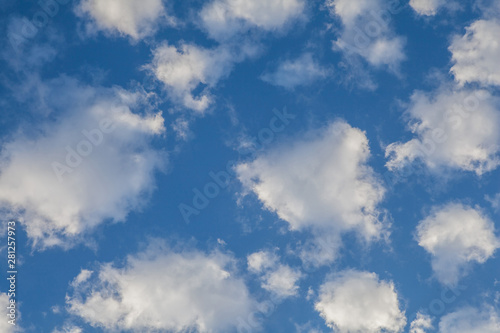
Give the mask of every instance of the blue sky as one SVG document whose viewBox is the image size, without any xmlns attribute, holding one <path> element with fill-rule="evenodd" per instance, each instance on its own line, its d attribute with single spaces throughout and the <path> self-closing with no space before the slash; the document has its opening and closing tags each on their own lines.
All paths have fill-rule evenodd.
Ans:
<svg viewBox="0 0 500 333">
<path fill-rule="evenodd" d="M 6 312 L 0 324 L 0 332 L 186 332 L 491 333 L 500 332 L 500 266 L 498 261 L 500 204 L 500 4 L 493 0 L 319 0 L 213 0 L 209 1 L 135 0 L 45 0 L 34 2 L 0 0 L 2 36 L 0 86 L 0 203 L 2 276 L 8 276 L 8 222 L 16 222 L 16 294 L 10 297 L 8 280 L 0 284 L 0 301 L 7 306 L 12 299 L 16 302 L 16 325 L 11 325 Z"/>
</svg>

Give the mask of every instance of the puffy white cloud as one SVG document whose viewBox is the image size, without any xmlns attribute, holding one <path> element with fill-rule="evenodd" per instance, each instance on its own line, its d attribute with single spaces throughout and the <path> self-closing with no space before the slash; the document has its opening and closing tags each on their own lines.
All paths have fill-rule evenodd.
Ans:
<svg viewBox="0 0 500 333">
<path fill-rule="evenodd" d="M 406 318 L 404 312 L 400 307 L 397 293 L 392 282 L 380 280 L 376 273 L 349 270 L 341 272 L 336 276 L 327 280 L 320 288 L 319 299 L 314 308 L 320 313 L 327 325 L 339 333 L 361 333 L 402 332 L 406 324 Z"/>
<path fill-rule="evenodd" d="M 4 142 L 0 155 L 0 207 L 10 218 L 20 220 L 31 240 L 41 248 L 57 245 L 68 246 L 105 220 L 123 221 L 131 210 L 138 209 L 154 188 L 154 171 L 162 166 L 164 159 L 160 153 L 149 146 L 151 138 L 164 132 L 163 119 L 160 113 L 149 111 L 151 107 L 147 95 L 141 92 L 131 92 L 118 88 L 97 88 L 79 85 L 77 81 L 67 78 L 61 78 L 44 84 L 46 106 L 55 111 L 51 121 L 39 124 L 25 133 L 20 131 Z"/>
<path fill-rule="evenodd" d="M 428 315 L 424 314 L 420 313 L 417 313 L 417 317 L 412 321 L 410 327 L 410 332 L 408 333 L 425 333 L 429 330 L 433 328 L 432 322 L 432 318 Z"/>
<path fill-rule="evenodd" d="M 285 298 L 287 297 L 296 296 L 299 288 L 297 285 L 298 280 L 303 276 L 299 271 L 279 262 L 279 257 L 274 254 L 267 251 L 261 251 L 252 254 L 247 257 L 248 267 L 251 272 L 259 274 L 262 281 L 261 287 L 271 292 L 279 298 Z"/>
<path fill-rule="evenodd" d="M 121 267 L 111 264 L 102 264 L 90 279 L 80 283 L 73 283 L 74 291 L 66 298 L 69 312 L 80 317 L 94 327 L 100 327 L 108 331 L 116 330 L 121 331 L 146 332 L 170 331 L 175 332 L 226 332 L 235 326 L 240 318 L 246 318 L 253 311 L 256 304 L 250 296 L 244 281 L 235 274 L 234 267 L 234 260 L 228 255 L 218 252 L 208 254 L 190 249 L 175 251 L 157 242 L 145 251 L 127 258 L 125 265 Z"/>
<path fill-rule="evenodd" d="M 252 28 L 257 28 L 269 31 L 281 30 L 290 22 L 303 16 L 305 4 L 304 0 L 256 0 L 252 1 L 238 0 L 215 0 L 204 6 L 200 13 L 201 23 L 208 33 L 210 37 L 219 40 L 224 40 Z"/>
<path fill-rule="evenodd" d="M 438 280 L 443 284 L 456 285 L 470 263 L 474 262 L 483 263 L 493 256 L 496 249 L 500 247 L 500 240 L 495 236 L 494 225 L 480 210 L 457 203 L 451 203 L 443 206 L 435 207 L 429 216 L 419 222 L 416 235 L 419 245 L 432 255 L 432 268 Z"/>
<path fill-rule="evenodd" d="M 489 20 L 480 20 L 476 21 L 466 28 L 466 34 L 463 36 L 456 36 L 453 40 L 449 48 L 452 55 L 452 61 L 454 64 L 451 70 L 457 82 L 462 85 L 466 83 L 476 82 L 482 85 L 493 85 L 500 86 L 500 69 L 498 65 L 498 59 L 500 59 L 500 44 L 497 39 L 500 34 L 500 21 L 493 19 Z"/>
<path fill-rule="evenodd" d="M 365 59 L 368 63 L 376 67 L 386 66 L 391 70 L 397 72 L 400 64 L 406 57 L 404 53 L 405 39 L 395 34 L 390 27 L 391 19 L 391 15 L 398 10 L 381 0 L 328 0 L 327 3 L 331 9 L 332 13 L 339 17 L 343 25 L 340 35 L 334 42 L 334 50 L 340 50 L 348 57 L 353 54 L 360 56 Z"/>
<path fill-rule="evenodd" d="M 209 107 L 213 100 L 209 90 L 215 87 L 220 80 L 228 76 L 235 62 L 241 61 L 247 57 L 252 56 L 259 51 L 251 45 L 240 45 L 239 50 L 233 50 L 226 46 L 220 46 L 212 49 L 208 49 L 189 44 L 182 44 L 178 47 L 173 46 L 166 44 L 162 44 L 153 51 L 153 62 L 145 67 L 152 71 L 156 78 L 163 83 L 173 101 L 189 109 L 202 113 Z M 194 90 L 201 87 L 204 88 L 198 95 L 194 96 Z"/>
<path fill-rule="evenodd" d="M 129 36 L 134 40 L 138 40 L 155 32 L 162 18 L 166 22 L 173 23 L 173 19 L 167 16 L 165 8 L 162 0 L 82 0 L 76 8 L 77 15 L 91 20 L 87 24 L 87 29 L 89 33 L 94 33 L 99 30 Z"/>
<path fill-rule="evenodd" d="M 458 90 L 443 88 L 433 93 L 415 92 L 411 98 L 410 104 L 406 112 L 406 116 L 409 120 L 409 128 L 417 137 L 405 143 L 398 142 L 390 144 L 386 149 L 386 155 L 389 159 L 386 165 L 390 170 L 402 167 L 417 160 L 424 163 L 431 171 L 439 171 L 445 168 L 472 171 L 479 175 L 497 168 L 500 162 L 499 156 L 500 148 L 500 99 L 483 90 L 470 90 L 464 89 Z"/>
<path fill-rule="evenodd" d="M 282 87 L 286 89 L 293 89 L 299 86 L 311 84 L 317 80 L 327 77 L 330 73 L 330 69 L 324 68 L 315 60 L 313 58 L 311 53 L 306 53 L 296 59 L 292 60 L 287 60 L 281 63 L 274 72 L 266 73 L 261 76 L 262 80 L 271 84 Z"/>
<path fill-rule="evenodd" d="M 310 132 L 302 139 L 285 146 L 278 146 L 259 156 L 255 160 L 237 165 L 236 172 L 245 189 L 254 193 L 269 211 L 275 212 L 281 219 L 288 222 L 291 230 L 317 230 L 319 235 L 331 234 L 337 239 L 339 234 L 349 231 L 357 231 L 362 238 L 367 241 L 380 238 L 386 230 L 383 222 L 380 217 L 383 212 L 378 207 L 384 195 L 385 190 L 372 169 L 367 163 L 370 156 L 368 141 L 364 132 L 342 121 L 337 121 L 320 130 Z M 316 251 L 321 254 L 327 247 Z"/>
<path fill-rule="evenodd" d="M 500 313 L 489 307 L 480 310 L 471 307 L 467 307 L 446 315 L 442 317 L 439 326 L 439 333 L 495 333 L 500 332 Z"/>
<path fill-rule="evenodd" d="M 436 14 L 441 7 L 446 4 L 446 0 L 410 0 L 410 6 L 420 15 L 432 16 Z"/>
</svg>

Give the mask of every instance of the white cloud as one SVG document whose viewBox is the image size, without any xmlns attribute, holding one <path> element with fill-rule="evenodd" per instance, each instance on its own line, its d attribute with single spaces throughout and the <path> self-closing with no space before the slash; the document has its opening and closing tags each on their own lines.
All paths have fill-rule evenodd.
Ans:
<svg viewBox="0 0 500 333">
<path fill-rule="evenodd" d="M 163 83 L 170 96 L 174 102 L 194 111 L 201 113 L 207 109 L 213 101 L 210 90 L 215 87 L 220 80 L 228 76 L 232 69 L 234 63 L 242 60 L 255 54 L 257 49 L 249 45 L 240 45 L 238 50 L 232 50 L 228 47 L 224 46 L 220 46 L 212 49 L 208 49 L 189 44 L 182 44 L 178 47 L 172 46 L 167 44 L 163 44 L 156 48 L 153 52 L 154 57 L 152 63 L 145 67 L 153 72 L 157 79 Z M 201 87 L 205 88 L 195 97 L 194 90 Z"/>
<path fill-rule="evenodd" d="M 84 332 L 82 328 L 79 327 L 72 324 L 65 324 L 61 329 L 57 328 L 52 331 L 52 333 L 82 333 Z"/>
<path fill-rule="evenodd" d="M 432 16 L 436 14 L 441 7 L 446 4 L 446 0 L 410 0 L 410 6 L 420 15 Z"/>
<path fill-rule="evenodd" d="M 162 0 L 82 0 L 75 10 L 78 16 L 86 18 L 90 20 L 87 24 L 87 29 L 89 33 L 94 33 L 99 30 L 122 35 L 129 35 L 134 41 L 153 34 L 156 30 L 162 19 L 172 25 L 173 19 L 167 16 L 165 8 Z"/>
<path fill-rule="evenodd" d="M 54 110 L 53 121 L 47 121 L 11 137 L 3 144 L 0 156 L 0 208 L 12 218 L 21 221 L 34 245 L 42 248 L 56 245 L 69 246 L 81 236 L 106 220 L 123 221 L 131 210 L 138 209 L 154 188 L 154 171 L 163 165 L 163 155 L 149 146 L 151 138 L 164 132 L 162 113 L 151 113 L 147 94 L 139 92 L 131 92 L 118 88 L 98 88 L 81 86 L 74 80 L 64 77 L 44 84 L 46 106 Z"/>
<path fill-rule="evenodd" d="M 320 313 L 327 325 L 339 333 L 359 333 L 402 332 L 407 323 L 404 311 L 400 310 L 398 298 L 393 282 L 381 281 L 375 273 L 348 270 L 340 273 L 335 277 L 328 279 L 320 288 L 319 299 L 314 308 Z"/>
<path fill-rule="evenodd" d="M 417 241 L 424 249 L 432 255 L 432 268 L 438 280 L 443 284 L 456 285 L 472 262 L 483 263 L 493 256 L 496 249 L 500 247 L 500 241 L 495 235 L 493 222 L 477 209 L 455 203 L 451 203 L 446 205 L 434 208 L 430 215 L 420 222 L 417 228 Z"/>
<path fill-rule="evenodd" d="M 409 119 L 410 129 L 417 137 L 405 143 L 398 142 L 390 144 L 386 149 L 386 155 L 389 159 L 386 165 L 390 170 L 401 168 L 407 164 L 418 160 L 422 162 L 432 171 L 439 171 L 445 168 L 472 171 L 479 175 L 495 169 L 500 163 L 499 155 L 500 149 L 500 112 L 498 108 L 500 100 L 484 90 L 456 90 L 443 88 L 432 94 L 417 91 L 413 95 L 405 116 Z"/>
<path fill-rule="evenodd" d="M 21 331 L 19 324 L 20 317 L 19 304 L 18 302 L 14 303 L 16 313 L 15 314 L 15 318 L 12 318 L 9 316 L 10 312 L 9 306 L 11 306 L 10 300 L 7 294 L 0 292 L 0 305 L 4 314 L 2 317 L 2 320 L 0 320 L 0 332 L 5 333 L 12 333 Z M 14 320 L 15 326 L 9 323 L 10 320 Z"/>
<path fill-rule="evenodd" d="M 271 292 L 275 295 L 280 298 L 292 297 L 297 295 L 299 287 L 297 285 L 298 280 L 303 276 L 299 271 L 279 262 L 279 257 L 272 253 L 267 251 L 261 251 L 252 254 L 247 257 L 248 267 L 250 271 L 256 274 L 259 274 L 262 282 L 262 288 Z"/>
<path fill-rule="evenodd" d="M 252 1 L 238 0 L 215 0 L 204 6 L 200 13 L 201 23 L 210 37 L 219 40 L 224 40 L 253 28 L 258 28 L 263 30 L 272 31 L 281 30 L 290 22 L 303 16 L 305 4 L 304 0 L 256 0 Z"/>
<path fill-rule="evenodd" d="M 492 308 L 485 307 L 484 309 L 480 310 L 471 307 L 467 307 L 446 315 L 442 317 L 439 326 L 439 333 L 496 333 L 500 332 L 500 313 Z"/>
<path fill-rule="evenodd" d="M 67 303 L 70 313 L 78 316 L 94 327 L 100 327 L 108 331 L 112 330 L 142 332 L 172 331 L 177 332 L 224 332 L 234 328 L 240 318 L 246 318 L 254 309 L 255 303 L 251 298 L 243 280 L 235 274 L 233 258 L 220 252 L 208 254 L 193 250 L 174 251 L 157 242 L 144 252 L 128 257 L 124 267 L 117 267 L 112 264 L 102 264 L 91 280 L 76 285 L 72 295 L 67 296 Z"/>
<path fill-rule="evenodd" d="M 319 235 L 333 234 L 336 239 L 340 233 L 356 230 L 362 238 L 367 241 L 380 238 L 385 231 L 385 227 L 380 217 L 384 213 L 377 207 L 383 198 L 385 190 L 372 169 L 367 164 L 370 154 L 366 134 L 342 121 L 336 121 L 323 129 L 308 133 L 304 139 L 296 141 L 286 146 L 278 146 L 250 162 L 239 164 L 235 169 L 245 189 L 254 192 L 267 209 L 275 213 L 282 219 L 288 222 L 291 230 L 317 230 Z"/>
<path fill-rule="evenodd" d="M 498 65 L 498 59 L 500 59 L 500 43 L 498 43 L 498 37 L 500 34 L 500 22 L 494 19 L 490 20 L 479 20 L 474 22 L 467 28 L 465 36 L 455 36 L 449 49 L 452 54 L 452 61 L 454 64 L 451 70 L 457 82 L 462 85 L 475 82 L 485 86 L 490 85 L 500 86 L 500 69 Z"/>
<path fill-rule="evenodd" d="M 354 54 L 362 57 L 371 65 L 378 67 L 385 66 L 397 73 L 400 64 L 406 57 L 404 53 L 405 39 L 395 34 L 390 27 L 391 17 L 395 11 L 391 6 L 380 0 L 328 0 L 327 3 L 331 9 L 332 13 L 339 17 L 343 25 L 340 35 L 334 42 L 334 50 L 338 50 L 343 52 L 347 58 Z"/>
<path fill-rule="evenodd" d="M 274 72 L 266 73 L 261 76 L 261 79 L 268 83 L 288 89 L 293 89 L 299 86 L 311 84 L 320 79 L 326 78 L 330 73 L 329 69 L 324 68 L 315 60 L 313 58 L 311 53 L 306 53 L 294 60 L 287 60 L 281 63 Z"/>
<path fill-rule="evenodd" d="M 433 328 L 432 322 L 432 318 L 429 315 L 423 314 L 419 312 L 418 314 L 417 312 L 417 317 L 412 322 L 410 326 L 410 332 L 408 333 L 425 333 L 430 331 L 427 331 Z"/>
</svg>

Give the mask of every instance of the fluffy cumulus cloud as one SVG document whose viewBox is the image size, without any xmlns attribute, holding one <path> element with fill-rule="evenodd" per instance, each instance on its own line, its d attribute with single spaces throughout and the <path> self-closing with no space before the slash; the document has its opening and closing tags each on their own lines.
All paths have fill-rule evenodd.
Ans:
<svg viewBox="0 0 500 333">
<path fill-rule="evenodd" d="M 446 4 L 446 0 L 410 0 L 410 6 L 420 15 L 432 16 L 436 14 L 441 7 Z"/>
<path fill-rule="evenodd" d="M 381 237 L 385 230 L 385 226 L 381 219 L 382 212 L 378 207 L 383 198 L 385 190 L 372 169 L 367 164 L 370 154 L 367 137 L 364 132 L 342 121 L 337 121 L 320 130 L 312 131 L 303 138 L 285 146 L 278 146 L 250 162 L 239 164 L 236 168 L 238 177 L 246 189 L 254 193 L 269 211 L 275 212 L 281 219 L 288 222 L 291 230 L 305 230 L 312 229 L 323 235 L 329 235 L 336 240 L 342 232 L 355 230 L 367 241 Z M 321 250 L 328 250 L 328 246 Z"/>
<path fill-rule="evenodd" d="M 453 40 L 449 48 L 452 55 L 452 61 L 454 64 L 451 70 L 457 82 L 462 85 L 466 83 L 471 83 L 475 82 L 484 85 L 493 85 L 500 86 L 500 69 L 498 65 L 498 59 L 500 59 L 500 44 L 497 39 L 500 34 L 500 21 L 494 19 L 490 20 L 479 20 L 474 22 L 467 28 L 465 36 L 456 36 Z"/>
<path fill-rule="evenodd" d="M 296 296 L 299 288 L 297 284 L 302 275 L 299 271 L 279 262 L 279 257 L 272 253 L 267 251 L 262 251 L 251 254 L 247 257 L 248 267 L 249 271 L 259 275 L 262 282 L 261 286 L 272 293 L 279 298 L 284 298 L 294 296 Z"/>
<path fill-rule="evenodd" d="M 108 331 L 156 332 L 162 331 L 175 332 L 225 332 L 235 328 L 239 318 L 246 318 L 254 309 L 255 303 L 251 298 L 243 280 L 235 274 L 233 258 L 225 254 L 218 252 L 208 254 L 190 249 L 175 252 L 161 244 L 154 244 L 143 252 L 133 256 L 128 257 L 123 267 L 117 267 L 112 264 L 103 264 L 88 277 L 86 273 L 84 278 L 77 278 L 73 284 L 72 294 L 67 296 L 67 304 L 69 312 L 80 317 L 92 326 L 102 328 Z"/>
<path fill-rule="evenodd" d="M 220 80 L 228 76 L 235 62 L 238 62 L 257 53 L 257 49 L 250 45 L 242 45 L 236 50 L 223 46 L 209 49 L 190 44 L 182 44 L 178 47 L 166 44 L 162 44 L 153 51 L 153 58 L 152 63 L 146 66 L 164 86 L 173 102 L 196 112 L 201 113 L 207 109 L 213 101 L 213 97 L 211 96 L 210 89 L 215 87 Z M 201 89 L 201 92 L 194 94 L 195 89 Z"/>
<path fill-rule="evenodd" d="M 389 159 L 386 166 L 390 169 L 397 169 L 416 161 L 420 161 L 433 171 L 439 171 L 445 168 L 472 171 L 479 175 L 497 168 L 500 162 L 498 155 L 500 151 L 500 99 L 483 90 L 458 90 L 443 88 L 433 93 L 415 92 L 411 98 L 410 104 L 405 114 L 409 121 L 409 128 L 417 137 L 405 143 L 398 142 L 390 144 L 386 149 L 386 155 Z"/>
<path fill-rule="evenodd" d="M 443 284 L 456 285 L 465 272 L 471 262 L 483 263 L 493 256 L 496 249 L 500 247 L 500 240 L 496 237 L 493 222 L 486 217 L 480 210 L 456 203 L 451 203 L 446 205 L 434 208 L 430 215 L 419 223 L 416 236 L 419 245 L 432 255 L 432 268 L 438 280 Z"/>
<path fill-rule="evenodd" d="M 338 39 L 334 41 L 334 49 L 341 51 L 348 57 L 353 54 L 357 55 L 363 58 L 370 64 L 376 67 L 385 66 L 394 71 L 397 71 L 401 62 L 406 58 L 404 53 L 405 39 L 395 34 L 390 27 L 391 20 L 391 16 L 399 10 L 399 9 L 381 0 L 328 0 L 327 2 L 333 14 L 340 18 L 343 28 L 340 32 Z"/>
<path fill-rule="evenodd" d="M 432 319 L 429 315 L 423 314 L 419 312 L 418 314 L 417 312 L 417 317 L 412 321 L 410 327 L 410 332 L 408 333 L 425 333 L 430 331 L 433 327 L 432 323 Z"/>
<path fill-rule="evenodd" d="M 335 277 L 329 279 L 320 287 L 319 298 L 314 308 L 320 313 L 327 325 L 339 333 L 359 333 L 402 332 L 406 324 L 406 318 L 404 312 L 400 307 L 397 293 L 392 282 L 380 280 L 376 273 L 349 270 L 340 273 Z"/>
<path fill-rule="evenodd" d="M 313 57 L 311 53 L 306 53 L 296 59 L 292 60 L 287 60 L 279 64 L 275 71 L 263 74 L 260 78 L 268 83 L 288 89 L 293 89 L 296 87 L 311 84 L 316 81 L 327 77 L 331 72 L 327 69 L 322 67 Z"/>
<path fill-rule="evenodd" d="M 470 307 L 467 307 L 443 316 L 439 324 L 439 333 L 495 333 L 500 332 L 500 313 L 491 307 L 486 307 L 482 309 L 478 309 Z"/>
<path fill-rule="evenodd" d="M 131 37 L 134 41 L 147 36 L 153 34 L 156 30 L 162 18 L 166 22 L 173 23 L 173 19 L 167 16 L 163 2 L 163 0 L 82 0 L 76 9 L 76 13 L 81 17 L 88 19 L 87 28 L 88 32 L 93 33 L 97 31 L 104 31 L 108 33 L 116 33 L 122 35 Z"/>
<path fill-rule="evenodd" d="M 147 95 L 141 92 L 131 92 L 118 88 L 98 88 L 79 85 L 77 81 L 67 78 L 61 78 L 46 84 L 42 87 L 46 93 L 46 106 L 55 111 L 53 120 L 19 132 L 5 141 L 1 148 L 0 159 L 0 209 L 11 218 L 20 220 L 35 246 L 46 247 L 57 245 L 67 245 L 106 220 L 123 221 L 129 211 L 140 208 L 144 201 L 154 188 L 154 171 L 162 166 L 163 158 L 161 154 L 150 147 L 150 139 L 164 132 L 162 113 L 155 113 L 151 108 Z"/>
<path fill-rule="evenodd" d="M 226 40 L 236 34 L 244 32 L 249 29 L 254 28 L 258 28 L 267 31 L 272 31 L 281 30 L 290 22 L 303 16 L 305 5 L 305 0 L 256 0 L 252 1 L 238 0 L 214 0 L 203 7 L 200 13 L 201 23 L 210 37 L 219 40 Z"/>
</svg>

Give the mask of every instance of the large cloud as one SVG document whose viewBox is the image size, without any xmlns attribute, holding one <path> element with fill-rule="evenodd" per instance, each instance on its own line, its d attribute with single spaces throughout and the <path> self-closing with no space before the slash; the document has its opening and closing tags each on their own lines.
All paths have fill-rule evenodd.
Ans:
<svg viewBox="0 0 500 333">
<path fill-rule="evenodd" d="M 416 138 L 404 143 L 399 142 L 390 144 L 386 149 L 386 156 L 390 158 L 386 165 L 390 169 L 398 169 L 417 160 L 424 163 L 430 170 L 439 171 L 445 168 L 472 171 L 479 175 L 497 168 L 500 162 L 499 156 L 500 148 L 500 100 L 486 91 L 482 90 L 455 89 L 443 88 L 434 93 L 415 92 L 411 98 L 411 102 L 405 114 L 409 121 L 411 131 L 415 134 Z"/>
<path fill-rule="evenodd" d="M 218 40 L 224 40 L 244 31 L 255 27 L 260 29 L 269 31 L 280 30 L 289 22 L 302 16 L 304 11 L 305 2 L 302 0 L 256 0 L 252 1 L 238 0 L 215 0 L 204 6 L 200 13 L 201 23 L 211 37 Z"/>
<path fill-rule="evenodd" d="M 126 35 L 136 40 L 152 34 L 155 32 L 162 18 L 167 22 L 173 23 L 172 18 L 168 17 L 162 0 L 82 0 L 76 9 L 77 14 L 90 20 L 87 24 L 87 28 L 91 33 L 100 30 L 110 33 L 117 33 L 121 35 Z"/>
<path fill-rule="evenodd" d="M 500 59 L 500 45 L 497 38 L 500 34 L 500 21 L 493 19 L 490 20 L 479 20 L 474 22 L 467 28 L 465 36 L 456 36 L 453 40 L 449 48 L 452 53 L 452 60 L 454 64 L 450 71 L 454 74 L 456 80 L 461 84 L 477 82 L 482 85 L 493 85 L 500 86 L 500 68 L 498 65 L 498 59 Z"/>
<path fill-rule="evenodd" d="M 74 80 L 63 78 L 43 85 L 46 106 L 56 111 L 52 120 L 38 125 L 35 132 L 26 135 L 20 132 L 7 140 L 2 146 L 0 157 L 0 208 L 8 212 L 11 218 L 21 220 L 31 240 L 41 247 L 57 245 L 67 245 L 105 220 L 123 221 L 130 210 L 138 209 L 146 197 L 154 188 L 154 171 L 162 165 L 162 155 L 150 147 L 151 138 L 164 132 L 162 114 L 149 111 L 148 96 L 141 92 L 131 92 L 118 88 L 98 88 L 81 86 Z"/>
<path fill-rule="evenodd" d="M 239 62 L 250 56 L 254 55 L 258 50 L 252 46 L 243 44 L 239 46 L 237 50 L 224 45 L 215 48 L 209 49 L 190 44 L 182 44 L 178 47 L 172 46 L 165 43 L 153 50 L 153 60 L 151 64 L 146 66 L 165 87 L 174 103 L 181 105 L 186 108 L 202 113 L 208 108 L 213 101 L 213 99 L 210 93 L 210 89 L 215 87 L 220 80 L 228 76 L 235 62 Z M 196 96 L 193 91 L 200 87 L 206 87 Z"/>
<path fill-rule="evenodd" d="M 406 318 L 404 312 L 400 308 L 398 297 L 393 282 L 381 281 L 375 273 L 348 270 L 340 273 L 335 277 L 328 279 L 320 288 L 319 299 L 314 307 L 324 319 L 327 325 L 339 333 L 359 333 L 402 332 L 406 324 Z"/>
<path fill-rule="evenodd" d="M 382 212 L 378 206 L 383 198 L 385 190 L 371 168 L 367 164 L 370 154 L 366 135 L 361 130 L 354 128 L 342 121 L 336 121 L 323 129 L 308 133 L 305 139 L 298 140 L 287 146 L 279 146 L 249 162 L 240 164 L 236 168 L 238 177 L 246 189 L 255 193 L 268 210 L 275 212 L 282 219 L 288 222 L 291 230 L 305 230 L 312 229 L 322 235 L 324 230 L 334 238 L 344 232 L 355 230 L 367 241 L 381 237 L 385 229 L 380 216 Z"/>
<path fill-rule="evenodd" d="M 397 71 L 401 62 L 406 58 L 404 52 L 405 40 L 394 33 L 390 27 L 391 17 L 398 9 L 380 0 L 328 0 L 327 3 L 332 10 L 332 13 L 339 17 L 342 23 L 343 27 L 337 40 L 334 41 L 334 49 L 342 51 L 348 58 L 352 53 L 363 58 L 370 64 L 376 67 L 385 66 L 394 71 Z"/>
<path fill-rule="evenodd" d="M 470 307 L 463 308 L 442 317 L 439 326 L 439 333 L 496 333 L 500 332 L 500 313 L 493 308 L 485 306 L 483 309 L 478 309 Z"/>
<path fill-rule="evenodd" d="M 493 222 L 486 217 L 481 211 L 461 204 L 451 203 L 434 209 L 430 215 L 420 222 L 417 228 L 417 238 L 419 245 L 432 255 L 432 267 L 438 280 L 445 284 L 454 285 L 458 283 L 459 278 L 463 276 L 469 263 L 475 262 L 482 263 L 492 257 L 496 249 L 500 247 L 500 241 L 495 235 Z"/>
<path fill-rule="evenodd" d="M 251 298 L 244 282 L 235 274 L 233 259 L 228 255 L 218 252 L 208 254 L 189 249 L 174 251 L 161 244 L 155 243 L 144 252 L 129 257 L 122 268 L 112 264 L 101 264 L 96 272 L 83 271 L 72 283 L 73 293 L 67 297 L 68 308 L 70 312 L 80 317 L 94 327 L 100 327 L 108 331 L 157 332 L 161 331 L 176 332 L 224 332 L 234 328 L 240 318 L 247 318 L 254 308 L 255 303 Z"/>
</svg>

